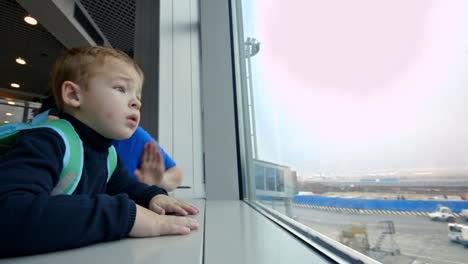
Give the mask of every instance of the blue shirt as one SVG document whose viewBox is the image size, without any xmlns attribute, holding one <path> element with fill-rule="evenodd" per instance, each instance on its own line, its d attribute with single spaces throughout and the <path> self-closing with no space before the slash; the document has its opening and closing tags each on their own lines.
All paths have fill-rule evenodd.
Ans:
<svg viewBox="0 0 468 264">
<path fill-rule="evenodd" d="M 124 162 L 124 166 L 128 171 L 129 175 L 135 178 L 134 171 L 140 166 L 141 156 L 143 152 L 144 145 L 149 142 L 155 141 L 150 135 L 150 134 L 140 127 L 138 127 L 134 134 L 128 139 L 124 140 L 114 140 L 113 144 L 119 156 Z M 166 171 L 167 170 L 177 165 L 158 143 L 157 147 L 160 152 L 161 150 Z"/>
</svg>

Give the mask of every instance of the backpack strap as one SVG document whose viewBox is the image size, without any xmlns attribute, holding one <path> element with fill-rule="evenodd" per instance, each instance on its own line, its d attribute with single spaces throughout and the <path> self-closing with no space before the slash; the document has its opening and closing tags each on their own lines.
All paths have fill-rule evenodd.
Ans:
<svg viewBox="0 0 468 264">
<path fill-rule="evenodd" d="M 21 130 L 29 129 L 31 126 L 30 124 L 20 123 L 9 123 L 7 124 L 2 124 L 0 127 L 0 155 L 4 153 L 9 149 L 13 146 L 12 145 L 16 142 L 16 137 Z"/>
<path fill-rule="evenodd" d="M 63 167 L 57 184 L 52 190 L 51 195 L 69 195 L 73 193 L 81 179 L 84 160 L 84 154 L 83 145 L 81 140 L 71 124 L 62 118 L 57 120 L 46 121 L 36 125 L 23 123 L 17 123 L 7 124 L 0 127 L 0 155 L 6 152 L 15 143 L 17 135 L 22 131 L 25 130 L 44 127 L 52 129 L 59 134 L 63 141 L 65 146 L 65 153 L 63 159 Z M 109 181 L 117 166 L 117 154 L 114 145 L 108 148 L 107 169 L 107 182 Z"/>
<path fill-rule="evenodd" d="M 72 194 L 80 181 L 83 167 L 83 146 L 81 140 L 71 124 L 67 121 L 62 119 L 57 120 L 47 121 L 36 125 L 21 123 L 13 123 L 4 125 L 0 127 L 0 155 L 6 152 L 16 142 L 16 138 L 21 131 L 38 128 L 44 128 L 44 127 L 52 129 L 59 134 L 63 141 L 65 146 L 65 153 L 63 159 L 63 167 L 57 184 L 52 191 L 50 195 L 68 194 Z"/>
<path fill-rule="evenodd" d="M 73 193 L 81 179 L 83 166 L 84 154 L 83 145 L 81 140 L 76 132 L 69 122 L 63 119 L 48 121 L 34 127 L 49 127 L 55 130 L 62 138 L 66 146 L 66 151 L 64 156 L 63 167 L 58 184 L 54 188 L 51 193 L 51 195 L 69 195 Z M 112 145 L 108 150 L 107 167 L 107 182 L 109 181 L 115 170 L 117 165 L 117 154 L 115 149 Z"/>
<path fill-rule="evenodd" d="M 65 145 L 65 154 L 63 158 L 63 168 L 59 178 L 59 181 L 52 191 L 50 195 L 69 195 L 73 193 L 77 186 L 81 178 L 83 167 L 84 154 L 82 141 L 81 140 L 71 124 L 67 121 L 62 119 L 57 120 L 47 121 L 37 125 L 33 126 L 34 128 L 43 127 L 51 128 L 61 136 Z"/>
<path fill-rule="evenodd" d="M 114 146 L 111 146 L 110 148 L 109 146 L 108 153 L 107 165 L 108 171 L 107 181 L 108 183 L 113 174 L 116 168 L 117 164 L 117 154 L 115 149 Z"/>
</svg>

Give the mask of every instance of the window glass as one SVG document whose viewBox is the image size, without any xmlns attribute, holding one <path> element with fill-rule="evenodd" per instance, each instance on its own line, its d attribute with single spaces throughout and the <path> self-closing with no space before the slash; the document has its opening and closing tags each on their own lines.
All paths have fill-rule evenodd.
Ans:
<svg viewBox="0 0 468 264">
<path fill-rule="evenodd" d="M 255 168 L 255 175 L 256 189 L 260 190 L 264 190 L 265 188 L 265 171 L 263 167 L 257 166 Z"/>
<path fill-rule="evenodd" d="M 238 101 L 246 113 L 239 113 L 244 128 L 247 163 L 249 167 L 244 181 L 247 185 L 246 199 L 262 204 L 291 218 L 293 223 L 311 228 L 332 239 L 337 244 L 349 247 L 382 263 L 466 263 L 468 236 L 451 234 L 468 228 L 468 134 L 468 48 L 468 1 L 417 0 L 413 1 L 375 1 L 369 0 L 347 1 L 297 0 L 283 1 L 259 0 L 241 0 L 236 9 L 237 30 L 234 34 L 238 44 L 239 78 L 238 87 L 242 92 Z M 449 222 L 458 222 L 457 226 L 449 226 Z"/>
<path fill-rule="evenodd" d="M 270 167 L 266 169 L 266 182 L 267 188 L 265 188 L 269 191 L 275 191 L 276 187 L 276 178 L 275 169 Z"/>
<path fill-rule="evenodd" d="M 10 98 L 0 98 L 0 124 L 22 122 L 30 122 L 34 116 L 35 111 L 40 108 L 40 103 L 9 99 Z"/>
<path fill-rule="evenodd" d="M 281 169 L 276 169 L 276 187 L 276 191 L 279 192 L 284 192 L 284 179 L 283 170 Z"/>
</svg>

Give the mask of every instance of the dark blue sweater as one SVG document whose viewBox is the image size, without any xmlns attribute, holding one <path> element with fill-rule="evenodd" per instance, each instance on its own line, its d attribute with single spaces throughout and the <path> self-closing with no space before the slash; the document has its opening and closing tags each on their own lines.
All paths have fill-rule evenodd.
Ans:
<svg viewBox="0 0 468 264">
<path fill-rule="evenodd" d="M 129 177 L 120 160 L 110 181 L 106 185 L 108 149 L 113 141 L 103 137 L 70 115 L 61 116 L 72 124 L 83 142 L 84 150 L 84 166 L 81 180 L 73 195 L 63 195 L 51 196 L 50 192 L 57 183 L 62 169 L 62 161 L 65 151 L 65 146 L 61 137 L 51 129 L 47 128 L 32 129 L 21 133 L 18 137 L 15 145 L 6 153 L 0 157 L 0 257 L 25 255 L 78 247 L 97 242 L 113 240 L 126 237 L 133 226 L 136 214 L 135 202 L 147 208 L 151 198 L 158 194 L 167 194 L 164 190 L 155 186 L 150 187 Z"/>
</svg>

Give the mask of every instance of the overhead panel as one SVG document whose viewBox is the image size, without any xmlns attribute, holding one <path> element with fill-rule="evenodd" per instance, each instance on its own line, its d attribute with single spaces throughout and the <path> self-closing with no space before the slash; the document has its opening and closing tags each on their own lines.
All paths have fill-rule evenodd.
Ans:
<svg viewBox="0 0 468 264">
<path fill-rule="evenodd" d="M 136 5 L 135 0 L 103 0 L 99 1 L 91 0 L 80 0 L 81 3 L 110 43 L 115 48 L 122 50 L 131 56 L 133 56 L 134 44 L 135 12 Z"/>
</svg>

